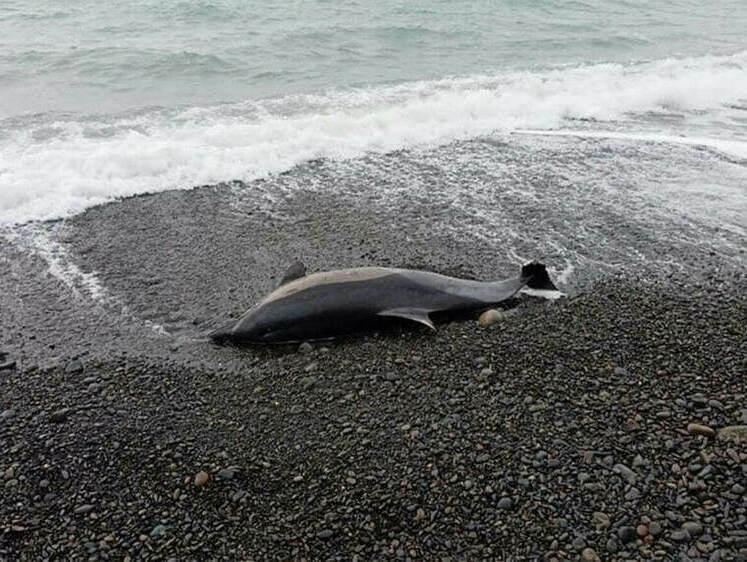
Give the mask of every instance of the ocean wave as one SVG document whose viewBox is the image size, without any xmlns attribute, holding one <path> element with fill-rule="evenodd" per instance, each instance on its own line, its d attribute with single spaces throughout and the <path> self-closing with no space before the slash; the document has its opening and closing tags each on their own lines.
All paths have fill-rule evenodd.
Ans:
<svg viewBox="0 0 747 562">
<path fill-rule="evenodd" d="M 12 121 L 0 142 L 0 222 L 9 223 L 65 216 L 118 197 L 238 179 L 250 180 L 289 169 L 300 162 L 316 158 L 341 159 L 410 147 L 438 145 L 460 139 L 524 129 L 547 130 L 572 127 L 573 119 L 624 122 L 647 112 L 671 112 L 685 115 L 722 110 L 729 104 L 742 104 L 747 87 L 747 51 L 733 55 L 661 60 L 636 64 L 598 64 L 409 83 L 386 87 L 340 90 L 323 94 L 290 96 L 209 107 L 159 109 L 130 115 L 88 117 L 84 119 L 51 119 L 47 123 Z"/>
</svg>

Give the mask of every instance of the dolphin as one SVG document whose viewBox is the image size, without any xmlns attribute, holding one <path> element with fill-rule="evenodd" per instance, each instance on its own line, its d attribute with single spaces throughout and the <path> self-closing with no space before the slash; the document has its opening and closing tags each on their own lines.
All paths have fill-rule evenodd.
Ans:
<svg viewBox="0 0 747 562">
<path fill-rule="evenodd" d="M 518 276 L 502 281 L 485 282 L 455 278 L 427 271 L 381 267 L 363 267 L 306 274 L 306 267 L 297 261 L 287 270 L 278 287 L 237 319 L 210 333 L 209 337 L 216 342 L 259 344 L 288 343 L 329 339 L 371 329 L 393 319 L 403 319 L 419 323 L 435 330 L 431 313 L 460 313 L 483 309 L 511 298 L 525 286 L 531 289 L 557 291 L 547 272 L 544 264 L 532 262 L 523 266 Z"/>
</svg>

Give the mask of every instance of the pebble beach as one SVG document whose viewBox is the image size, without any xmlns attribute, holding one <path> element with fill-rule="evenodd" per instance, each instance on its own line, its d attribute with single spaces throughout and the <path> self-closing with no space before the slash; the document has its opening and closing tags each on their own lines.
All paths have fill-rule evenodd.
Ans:
<svg viewBox="0 0 747 562">
<path fill-rule="evenodd" d="M 747 554 L 746 352 L 744 274 L 710 256 L 701 276 L 638 279 L 620 274 L 591 279 L 555 302 L 521 297 L 498 322 L 484 329 L 473 317 L 440 325 L 437 332 L 397 325 L 389 332 L 298 346 L 236 348 L 215 346 L 204 339 L 171 338 L 112 322 L 103 304 L 86 305 L 53 276 L 21 276 L 4 267 L 5 311 L 21 296 L 26 306 L 3 320 L 4 361 L 17 363 L 1 371 L 3 394 L 0 434 L 2 487 L 0 557 L 10 560 L 65 559 L 165 560 L 368 559 L 634 560 L 643 559 L 738 560 Z M 86 229 L 119 231 L 116 217 L 156 215 L 202 203 L 205 193 L 197 191 L 167 198 L 143 197 L 97 208 L 68 223 L 60 237 L 72 252 L 83 239 L 82 267 L 100 257 L 112 262 L 101 281 L 116 287 L 116 262 L 143 255 L 118 251 L 116 238 L 104 232 L 99 239 Z M 427 256 L 427 242 L 398 247 L 368 238 L 341 252 L 340 261 L 364 260 L 370 247 L 380 248 L 379 261 L 432 259 L 442 271 L 464 274 L 466 245 Z M 212 256 L 269 243 L 272 228 L 266 220 L 249 235 L 226 237 L 226 248 L 182 258 L 186 270 Z M 295 229 L 284 227 L 271 247 L 286 247 L 269 270 L 281 274 L 283 256 L 302 253 L 316 222 L 311 218 Z M 174 239 L 199 249 L 203 229 L 186 230 L 169 224 Z M 234 293 L 213 291 L 212 306 L 242 312 Z M 204 320 L 188 317 L 184 323 L 218 323 L 223 315 L 203 309 Z M 259 295 L 272 276 L 256 270 L 265 281 L 241 287 Z M 340 226 L 359 217 L 340 208 L 333 215 Z M 165 268 L 160 290 L 166 299 L 170 283 Z M 167 249 L 176 243 L 146 228 Z M 155 284 L 149 277 L 135 291 Z"/>
<path fill-rule="evenodd" d="M 747 12 L 742 1 L 641 3 L 628 0 L 491 2 L 180 0 L 101 1 L 3 0 L 0 20 L 0 562 L 51 560 L 258 561 L 270 560 L 731 561 L 747 561 Z M 265 347 L 217 345 L 208 334 L 230 324 L 277 287 L 289 265 L 302 261 L 308 273 L 370 266 L 416 269 L 482 282 L 512 279 L 531 261 L 542 263 L 563 296 L 550 301 L 524 291 L 486 311 L 433 317 L 437 331 L 402 320 L 334 340 Z"/>
</svg>

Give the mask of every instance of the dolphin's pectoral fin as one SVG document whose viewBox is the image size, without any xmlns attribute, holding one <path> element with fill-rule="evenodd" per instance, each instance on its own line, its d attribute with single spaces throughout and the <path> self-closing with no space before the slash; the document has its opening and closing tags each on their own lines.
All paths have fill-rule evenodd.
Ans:
<svg viewBox="0 0 747 562">
<path fill-rule="evenodd" d="M 400 308 L 384 310 L 378 313 L 379 316 L 398 317 L 418 322 L 427 326 L 435 332 L 436 328 L 429 316 L 430 310 L 419 308 L 404 307 Z"/>
<path fill-rule="evenodd" d="M 306 272 L 306 266 L 300 261 L 296 261 L 288 267 L 286 271 L 277 286 L 281 286 L 285 284 L 305 276 Z"/>
</svg>

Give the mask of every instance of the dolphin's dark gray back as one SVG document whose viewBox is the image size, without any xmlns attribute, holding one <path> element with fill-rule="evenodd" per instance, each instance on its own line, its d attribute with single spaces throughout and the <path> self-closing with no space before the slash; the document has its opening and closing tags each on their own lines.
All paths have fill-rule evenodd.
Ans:
<svg viewBox="0 0 747 562">
<path fill-rule="evenodd" d="M 429 313 L 477 309 L 509 299 L 525 285 L 535 280 L 536 288 L 554 288 L 543 265 L 534 263 L 523 267 L 522 274 L 515 278 L 496 282 L 483 282 L 459 279 L 425 271 L 375 267 L 358 268 L 316 273 L 284 283 L 244 314 L 238 321 L 212 333 L 211 337 L 216 341 L 229 340 L 239 343 L 276 343 L 325 339 L 361 331 L 392 317 L 403 318 L 434 327 L 429 317 Z"/>
</svg>

